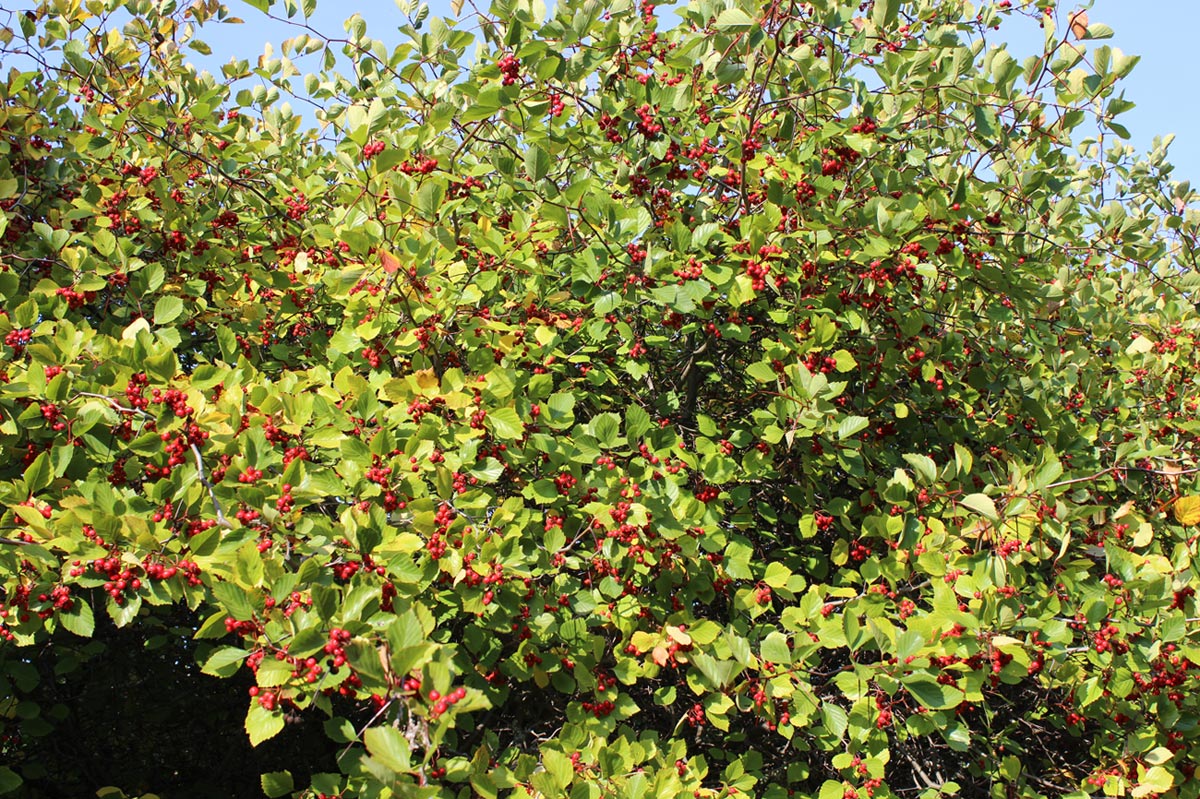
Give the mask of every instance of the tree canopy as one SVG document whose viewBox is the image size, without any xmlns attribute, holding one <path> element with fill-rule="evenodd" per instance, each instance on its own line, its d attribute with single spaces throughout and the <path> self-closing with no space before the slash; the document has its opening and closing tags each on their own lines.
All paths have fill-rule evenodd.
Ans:
<svg viewBox="0 0 1200 799">
<path fill-rule="evenodd" d="M 338 33 L 306 26 L 314 1 L 49 0 L 0 20 L 0 337 L 0 794 L 43 796 L 455 797 L 820 797 L 1200 796 L 1198 577 L 1197 214 L 1189 185 L 1172 181 L 1164 143 L 1143 155 L 1126 145 L 1120 82 L 1137 60 L 1104 44 L 1112 30 L 1051 2 L 700 0 L 666 9 L 622 0 L 501 0 L 444 18 L 405 1 L 406 25 L 380 34 L 355 14 Z M 188 65 L 228 24 L 255 24 L 265 14 L 293 22 L 295 37 L 209 74 Z M 1042 25 L 1045 47 L 1027 57 L 1002 46 L 1011 24 Z"/>
</svg>

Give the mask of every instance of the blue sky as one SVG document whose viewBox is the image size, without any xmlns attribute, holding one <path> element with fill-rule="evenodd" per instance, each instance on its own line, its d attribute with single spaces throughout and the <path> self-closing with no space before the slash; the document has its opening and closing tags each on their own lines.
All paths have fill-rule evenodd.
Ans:
<svg viewBox="0 0 1200 799">
<path fill-rule="evenodd" d="M 1105 44 L 1142 58 L 1124 84 L 1126 97 L 1137 105 L 1119 118 L 1131 134 L 1131 143 L 1141 151 L 1148 150 L 1155 136 L 1171 133 L 1177 135 L 1170 149 L 1170 160 L 1176 167 L 1173 178 L 1191 180 L 1194 186 L 1200 186 L 1200 106 L 1191 82 L 1195 63 L 1196 37 L 1200 27 L 1200 0 L 1094 0 L 1087 9 L 1091 23 L 1104 23 L 1115 29 L 1115 36 Z M 258 12 L 237 0 L 229 2 L 248 22 L 242 26 L 220 26 L 220 37 L 206 32 L 205 40 L 214 49 L 212 59 L 204 59 L 204 66 L 216 65 L 235 55 L 244 58 L 260 53 L 266 40 L 278 43 L 296 34 L 296 30 L 284 24 L 264 20 Z M 361 0 L 357 4 L 320 0 L 310 25 L 324 32 L 341 32 L 344 18 L 357 10 L 367 20 L 369 34 L 389 44 L 389 34 L 405 19 L 392 0 Z M 1041 32 L 1034 25 L 1018 25 L 1015 19 L 1001 30 L 1011 52 L 1019 58 L 1039 48 Z M 449 0 L 431 0 L 430 14 L 451 16 Z M 1075 6 L 1060 1 L 1061 10 L 1087 6 L 1086 2 Z"/>
</svg>

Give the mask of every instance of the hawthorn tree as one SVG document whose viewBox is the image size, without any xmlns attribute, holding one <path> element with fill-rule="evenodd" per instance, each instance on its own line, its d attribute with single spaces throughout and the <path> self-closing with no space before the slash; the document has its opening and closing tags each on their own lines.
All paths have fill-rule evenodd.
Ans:
<svg viewBox="0 0 1200 799">
<path fill-rule="evenodd" d="M 624 0 L 501 0 L 442 19 L 402 1 L 409 23 L 381 41 L 354 15 L 337 36 L 307 26 L 313 0 L 254 0 L 234 10 L 215 0 L 47 0 L 0 20 L 7 74 L 0 88 L 0 497 L 0 753 L 0 790 L 17 796 L 100 795 L 362 797 L 1015 797 L 1200 795 L 1197 606 L 1197 216 L 1188 184 L 1171 183 L 1164 145 L 1137 157 L 1116 118 L 1131 106 L 1117 86 L 1137 60 L 1101 43 L 1112 31 L 1052 2 L 697 0 L 670 13 Z M 290 20 L 296 34 L 279 49 L 209 74 L 187 64 L 237 13 Z M 1021 60 L 1002 45 L 1006 20 L 1043 28 L 1045 48 Z"/>
</svg>

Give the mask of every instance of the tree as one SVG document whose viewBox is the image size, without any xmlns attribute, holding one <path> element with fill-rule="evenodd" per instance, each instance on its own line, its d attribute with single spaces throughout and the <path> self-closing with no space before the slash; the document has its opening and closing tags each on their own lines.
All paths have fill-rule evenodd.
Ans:
<svg viewBox="0 0 1200 799">
<path fill-rule="evenodd" d="M 303 25 L 313 0 L 248 3 L 297 25 L 278 53 L 200 74 L 184 60 L 235 18 L 218 0 L 47 0 L 0 29 L 5 57 L 23 55 L 0 88 L 1 491 L 4 508 L 0 563 L 3 790 L 22 795 L 251 795 L 377 797 L 883 797 L 1198 796 L 1197 652 L 1197 218 L 1188 184 L 1172 183 L 1164 145 L 1141 157 L 1124 144 L 1120 82 L 1137 60 L 1099 43 L 1112 32 L 1081 14 L 1004 0 L 980 6 L 936 0 L 690 3 L 668 24 L 653 4 L 503 0 L 443 20 L 414 7 L 397 44 L 370 38 L 357 14 L 336 39 Z M 1021 62 L 998 44 L 1006 20 L 1024 15 L 1043 25 L 1046 48 Z M 305 125 L 294 105 L 312 102 L 320 129 Z"/>
</svg>

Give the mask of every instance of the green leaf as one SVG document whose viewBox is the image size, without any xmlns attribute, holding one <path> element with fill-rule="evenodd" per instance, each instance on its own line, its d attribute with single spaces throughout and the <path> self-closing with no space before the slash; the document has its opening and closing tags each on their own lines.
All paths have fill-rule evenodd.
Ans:
<svg viewBox="0 0 1200 799">
<path fill-rule="evenodd" d="M 837 435 L 840 440 L 844 440 L 853 436 L 865 429 L 870 423 L 866 417 L 858 416 L 848 416 L 843 419 L 838 426 Z"/>
<path fill-rule="evenodd" d="M 778 376 L 769 364 L 760 360 L 750 364 L 746 369 L 746 374 L 759 382 L 764 383 L 773 382 L 777 380 Z"/>
<path fill-rule="evenodd" d="M 261 585 L 264 577 L 264 565 L 262 556 L 253 542 L 249 542 L 238 550 L 235 572 L 239 581 L 240 585 L 248 587 L 257 587 Z"/>
<path fill-rule="evenodd" d="M 460 117 L 463 123 L 486 119 L 500 110 L 502 103 L 500 87 L 490 87 L 481 91 Z"/>
<path fill-rule="evenodd" d="M 255 674 L 257 684 L 262 687 L 275 687 L 287 684 L 292 679 L 293 668 L 288 662 L 267 658 L 262 661 Z"/>
<path fill-rule="evenodd" d="M 215 650 L 208 658 L 201 669 L 202 673 L 219 677 L 229 677 L 240 670 L 242 662 L 251 654 L 246 650 L 230 646 L 226 646 Z"/>
<path fill-rule="evenodd" d="M 289 794 L 294 790 L 294 781 L 290 771 L 277 771 L 262 774 L 260 779 L 262 789 L 266 796 L 272 799 Z"/>
<path fill-rule="evenodd" d="M 706 654 L 694 651 L 690 656 L 691 662 L 704 676 L 714 689 L 722 689 L 727 686 L 735 673 L 736 663 L 730 660 L 718 660 Z"/>
<path fill-rule="evenodd" d="M 906 690 L 924 707 L 930 710 L 943 710 L 955 707 L 962 702 L 963 692 L 955 686 L 948 686 L 938 683 L 935 678 L 922 674 L 913 674 L 904 678 L 903 683 Z"/>
<path fill-rule="evenodd" d="M 842 799 L 845 795 L 845 783 L 839 780 L 827 779 L 822 784 L 816 799 Z"/>
<path fill-rule="evenodd" d="M 692 231 L 691 242 L 693 247 L 700 249 L 704 248 L 708 241 L 712 236 L 720 231 L 720 227 L 717 223 L 711 222 L 705 222 L 695 227 Z"/>
<path fill-rule="evenodd" d="M 821 711 L 824 726 L 835 738 L 840 740 L 844 735 L 848 727 L 849 717 L 846 711 L 841 707 L 831 702 L 822 702 Z"/>
<path fill-rule="evenodd" d="M 89 638 L 93 635 L 95 624 L 94 615 L 91 605 L 82 597 L 78 597 L 73 600 L 73 605 L 71 611 L 57 614 L 58 621 L 65 629 L 81 637 Z"/>
<path fill-rule="evenodd" d="M 560 789 L 566 788 L 571 783 L 575 773 L 574 765 L 568 756 L 558 751 L 545 748 L 542 752 L 542 761 L 545 768 L 553 780 L 556 787 Z"/>
<path fill-rule="evenodd" d="M 575 397 L 567 392 L 552 394 L 545 404 L 545 410 L 549 412 L 548 424 L 556 430 L 570 425 L 574 420 L 573 410 L 575 403 Z"/>
<path fill-rule="evenodd" d="M 388 625 L 387 634 L 389 645 L 394 651 L 419 645 L 425 640 L 423 629 L 418 618 L 411 610 L 398 616 Z"/>
<path fill-rule="evenodd" d="M 552 164 L 550 157 L 544 150 L 536 146 L 531 146 L 526 150 L 525 157 L 525 170 L 532 181 L 539 181 L 546 177 Z"/>
<path fill-rule="evenodd" d="M 184 310 L 184 305 L 183 300 L 176 296 L 172 295 L 164 295 L 157 300 L 154 307 L 153 315 L 154 323 L 161 326 L 169 324 L 180 316 Z"/>
<path fill-rule="evenodd" d="M 6 766 L 0 766 L 0 794 L 8 793 L 14 791 L 23 784 L 23 779 L 10 768 Z"/>
<path fill-rule="evenodd" d="M 256 747 L 261 743 L 273 737 L 284 729 L 285 721 L 282 713 L 278 711 L 269 711 L 261 707 L 257 699 L 252 699 L 245 721 L 245 729 L 252 747 Z"/>
<path fill-rule="evenodd" d="M 199 628 L 193 637 L 198 640 L 214 638 L 220 638 L 227 634 L 224 622 L 228 615 L 223 611 L 211 614 Z"/>
<path fill-rule="evenodd" d="M 997 116 L 993 110 L 977 105 L 974 109 L 974 118 L 977 131 L 985 141 L 990 141 L 996 138 L 998 134 L 997 123 Z"/>
<path fill-rule="evenodd" d="M 749 14 L 739 8 L 725 9 L 717 16 L 715 26 L 719 30 L 748 30 L 756 25 L 755 21 Z"/>
<path fill-rule="evenodd" d="M 626 437 L 630 442 L 635 442 L 643 436 L 652 426 L 650 415 L 642 407 L 632 404 L 625 412 L 625 425 Z"/>
<path fill-rule="evenodd" d="M 787 636 L 778 631 L 772 631 L 763 640 L 761 647 L 761 655 L 764 660 L 778 664 L 790 664 L 792 659 L 791 651 L 788 645 Z"/>
<path fill-rule="evenodd" d="M 896 645 L 896 655 L 898 659 L 903 660 L 908 657 L 913 656 L 922 648 L 925 642 L 924 636 L 921 633 L 914 630 L 907 630 L 897 636 Z"/>
<path fill-rule="evenodd" d="M 427 220 L 434 221 L 438 219 L 439 213 L 445 193 L 445 188 L 440 181 L 427 179 L 418 191 L 416 201 L 416 207 L 421 216 Z"/>
<path fill-rule="evenodd" d="M 106 604 L 107 613 L 119 629 L 130 624 L 137 616 L 142 604 L 141 595 L 135 595 L 125 600 L 124 604 L 118 605 L 115 601 L 110 599 Z"/>
<path fill-rule="evenodd" d="M 30 496 L 49 486 L 53 478 L 52 466 L 49 452 L 43 451 L 25 468 L 24 476 L 25 493 Z"/>
<path fill-rule="evenodd" d="M 897 18 L 900 4 L 900 0 L 875 0 L 872 15 L 872 20 L 878 28 L 884 28 L 893 25 Z"/>
<path fill-rule="evenodd" d="M 973 467 L 973 456 L 970 450 L 956 441 L 954 447 L 956 467 L 959 475 L 961 476 L 970 474 Z"/>
<path fill-rule="evenodd" d="M 589 426 L 601 447 L 613 447 L 618 443 L 621 420 L 616 413 L 601 413 L 592 419 Z"/>
<path fill-rule="evenodd" d="M 1151 766 L 1138 780 L 1133 796 L 1143 796 L 1150 793 L 1160 794 L 1168 792 L 1175 784 L 1174 777 L 1170 770 L 1162 766 Z"/>
<path fill-rule="evenodd" d="M 963 506 L 972 511 L 992 521 L 998 520 L 999 516 L 997 508 L 993 499 L 987 495 L 982 493 L 973 493 L 963 497 L 960 501 Z"/>
<path fill-rule="evenodd" d="M 404 772 L 410 768 L 410 746 L 408 742 L 399 731 L 389 726 L 382 726 L 368 728 L 362 738 L 371 757 L 387 768 L 395 772 Z"/>
<path fill-rule="evenodd" d="M 486 419 L 489 427 L 494 435 L 500 440 L 513 440 L 522 436 L 525 426 L 514 408 L 503 408 L 487 412 Z"/>
<path fill-rule="evenodd" d="M 907 463 L 912 467 L 918 478 L 923 483 L 928 485 L 935 484 L 937 477 L 937 469 L 936 464 L 929 456 L 907 453 L 902 456 Z"/>
<path fill-rule="evenodd" d="M 243 589 L 232 583 L 222 581 L 214 583 L 211 589 L 214 595 L 236 620 L 250 620 L 255 614 L 255 608 Z"/>
</svg>

